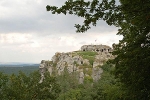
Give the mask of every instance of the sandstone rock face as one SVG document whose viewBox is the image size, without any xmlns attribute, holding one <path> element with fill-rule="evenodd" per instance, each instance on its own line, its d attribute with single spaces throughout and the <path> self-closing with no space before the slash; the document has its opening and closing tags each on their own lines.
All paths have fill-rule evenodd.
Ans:
<svg viewBox="0 0 150 100">
<path fill-rule="evenodd" d="M 43 68 L 43 69 L 40 70 L 44 70 L 45 67 L 46 69 L 47 68 L 51 76 L 55 71 L 56 76 L 57 75 L 62 75 L 60 74 L 64 73 L 64 69 L 66 68 L 68 73 L 70 73 L 77 72 L 78 74 L 77 76 L 80 84 L 82 84 L 84 82 L 84 78 L 87 77 L 91 77 L 95 83 L 97 81 L 101 78 L 101 73 L 103 72 L 102 68 L 99 66 L 101 66 L 109 59 L 110 59 L 114 58 L 110 52 L 114 51 L 108 46 L 104 45 L 85 45 L 81 47 L 81 50 L 72 52 L 65 53 L 61 53 L 57 52 L 52 58 L 51 61 L 44 61 L 44 63 L 42 62 L 39 68 Z M 41 71 L 41 81 L 39 82 L 42 82 L 44 78 L 43 73 L 45 73 Z"/>
</svg>

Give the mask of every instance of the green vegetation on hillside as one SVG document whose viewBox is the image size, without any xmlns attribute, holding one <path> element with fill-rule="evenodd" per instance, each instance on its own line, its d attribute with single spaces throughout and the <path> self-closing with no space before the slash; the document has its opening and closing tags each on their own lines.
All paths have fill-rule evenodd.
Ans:
<svg viewBox="0 0 150 100">
<path fill-rule="evenodd" d="M 115 65 L 115 69 L 114 73 L 115 77 L 120 79 L 120 80 L 123 85 L 121 86 L 125 88 L 129 91 L 126 91 L 128 95 L 129 95 L 131 100 L 150 100 L 150 84 L 149 86 L 150 80 L 150 47 L 150 0 L 118 0 L 105 0 L 93 0 L 89 1 L 85 0 L 67 0 L 63 5 L 59 7 L 46 5 L 48 6 L 46 6 L 47 11 L 51 11 L 52 14 L 69 14 L 84 18 L 83 25 L 75 24 L 76 29 L 77 27 L 77 32 L 85 32 L 93 26 L 96 26 L 99 20 L 104 20 L 108 25 L 112 25 L 118 28 L 117 36 L 118 35 L 122 35 L 123 39 L 119 41 L 119 43 L 115 45 L 114 43 L 113 47 L 114 47 L 113 55 L 117 56 L 111 62 Z"/>
<path fill-rule="evenodd" d="M 93 57 L 98 54 L 97 52 L 87 51 L 80 51 L 76 52 L 76 53 L 82 56 L 93 56 Z"/>
<path fill-rule="evenodd" d="M 87 51 L 77 51 L 79 52 L 75 52 L 82 57 L 84 59 L 88 59 L 91 65 L 93 65 L 93 63 L 95 59 L 95 55 L 97 55 L 97 52 Z"/>
<path fill-rule="evenodd" d="M 39 69 L 39 67 L 37 66 L 28 66 L 24 67 L 0 67 L 0 72 L 2 72 L 9 75 L 14 74 L 19 74 L 19 71 L 21 71 L 27 75 L 28 75 L 32 72 L 40 70 Z"/>
<path fill-rule="evenodd" d="M 121 100 L 124 98 L 122 97 L 127 97 L 124 91 L 126 90 L 122 88 L 121 87 L 121 83 L 117 80 L 119 79 L 115 79 L 115 76 L 112 74 L 114 70 L 114 66 L 112 65 L 104 64 L 102 67 L 104 72 L 102 73 L 101 78 L 98 82 L 94 83 L 96 82 L 93 83 L 92 79 L 90 77 L 86 76 L 84 80 L 84 84 L 78 84 L 78 80 L 74 80 L 75 78 L 74 74 L 69 75 L 69 73 L 65 72 L 63 75 L 59 76 L 58 81 L 61 85 L 60 84 L 62 92 L 57 99 L 58 100 Z"/>
<path fill-rule="evenodd" d="M 125 94 L 123 90 L 120 86 L 121 84 L 118 80 L 113 77 L 115 76 L 111 74 L 114 70 L 114 66 L 106 64 L 102 66 L 102 67 L 104 71 L 102 74 L 101 79 L 96 83 L 92 80 L 91 76 L 85 76 L 83 84 L 79 84 L 77 77 L 78 73 L 76 72 L 70 73 L 65 69 L 64 73 L 62 75 L 54 77 L 50 77 L 48 71 L 45 75 L 45 79 L 43 83 L 39 84 L 40 76 L 39 72 L 33 72 L 28 75 L 25 74 L 21 72 L 20 71 L 18 75 L 12 74 L 13 75 L 8 75 L 1 73 L 0 74 L 0 96 L 2 100 L 50 100 L 111 100 L 109 99 L 114 100 L 121 99 Z"/>
<path fill-rule="evenodd" d="M 65 14 L 73 14 L 84 18 L 83 25 L 76 24 L 77 32 L 84 32 L 91 28 L 91 25 L 96 26 L 97 22 L 102 19 L 109 25 L 113 25 L 119 28 L 117 35 L 123 35 L 123 39 L 119 41 L 119 44 L 113 45 L 114 47 L 113 55 L 117 55 L 111 62 L 113 64 L 106 64 L 102 66 L 104 71 L 100 80 L 96 83 L 92 83 L 89 81 L 82 84 L 73 84 L 72 78 L 66 73 L 64 74 L 65 80 L 61 80 L 58 83 L 63 87 L 59 87 L 53 79 L 54 78 L 48 77 L 49 79 L 42 84 L 38 84 L 37 81 L 38 74 L 32 74 L 29 78 L 22 74 L 9 76 L 0 73 L 0 95 L 1 99 L 6 100 L 35 100 L 33 99 L 39 100 L 43 99 L 48 100 L 150 100 L 150 66 L 150 10 L 150 0 L 119 0 L 119 4 L 115 2 L 118 0 L 94 0 L 90 1 L 78 0 L 69 0 L 61 7 L 51 6 L 47 5 L 47 11 L 51 11 L 54 15 L 55 13 L 59 14 L 61 13 Z M 54 88 L 49 92 L 50 83 Z M 61 89 L 64 92 L 60 92 Z"/>
<path fill-rule="evenodd" d="M 60 86 L 56 83 L 56 79 L 54 77 L 50 77 L 48 72 L 45 75 L 45 81 L 44 79 L 43 83 L 39 84 L 40 75 L 37 71 L 32 73 L 28 76 L 21 72 L 20 71 L 18 75 L 13 74 L 9 76 L 5 74 L 1 73 L 0 74 L 0 94 L 1 100 L 55 100 L 58 96 L 61 90 L 60 91 Z"/>
</svg>

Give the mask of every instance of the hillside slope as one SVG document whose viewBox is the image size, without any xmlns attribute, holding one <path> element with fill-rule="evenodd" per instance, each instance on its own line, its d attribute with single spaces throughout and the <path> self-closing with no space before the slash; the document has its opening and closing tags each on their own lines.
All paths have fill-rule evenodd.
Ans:
<svg viewBox="0 0 150 100">
<path fill-rule="evenodd" d="M 43 60 L 41 62 L 40 68 L 41 72 L 41 76 L 45 75 L 43 74 L 46 70 L 44 69 L 47 69 L 49 71 L 50 75 L 59 75 L 63 74 L 65 70 L 69 73 L 77 73 L 76 76 L 76 77 L 79 81 L 80 84 L 82 84 L 86 78 L 90 79 L 95 82 L 99 80 L 101 78 L 101 74 L 103 71 L 101 67 L 108 59 L 110 59 L 114 58 L 111 53 L 113 49 L 108 46 L 104 45 L 85 45 L 81 47 L 81 50 L 77 51 L 70 52 L 64 53 L 60 53 L 58 52 L 53 56 L 51 61 L 47 61 Z M 44 78 L 41 77 L 41 83 Z"/>
</svg>

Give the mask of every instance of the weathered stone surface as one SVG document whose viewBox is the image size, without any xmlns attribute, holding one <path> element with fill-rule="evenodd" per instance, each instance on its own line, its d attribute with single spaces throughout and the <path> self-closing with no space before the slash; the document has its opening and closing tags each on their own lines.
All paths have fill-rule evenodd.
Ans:
<svg viewBox="0 0 150 100">
<path fill-rule="evenodd" d="M 81 47 L 81 51 L 90 51 L 103 52 L 112 52 L 112 51 L 111 47 L 104 45 L 84 45 Z"/>
<path fill-rule="evenodd" d="M 44 74 L 46 71 L 46 65 L 44 60 L 42 60 L 40 66 L 39 67 L 39 71 L 41 75 L 41 77 L 39 83 L 42 83 L 44 79 L 45 79 Z"/>
<path fill-rule="evenodd" d="M 83 84 L 84 78 L 84 73 L 81 71 L 79 75 L 79 84 Z"/>
<path fill-rule="evenodd" d="M 104 71 L 102 69 L 98 67 L 94 67 L 92 71 L 92 77 L 94 82 L 97 82 L 101 77 L 101 75 L 100 74 Z"/>
<path fill-rule="evenodd" d="M 47 68 L 50 74 L 51 75 L 52 75 L 53 69 L 53 68 L 54 67 L 50 66 Z"/>
<path fill-rule="evenodd" d="M 73 61 L 80 65 L 83 64 L 83 58 L 78 55 L 73 57 Z"/>
<path fill-rule="evenodd" d="M 88 59 L 84 59 L 83 62 L 83 64 L 90 65 L 89 60 Z"/>
<path fill-rule="evenodd" d="M 45 68 L 47 68 L 50 74 L 51 76 L 53 72 L 58 72 L 55 74 L 60 75 L 64 72 L 65 68 L 70 73 L 77 72 L 78 74 L 77 76 L 80 84 L 82 84 L 84 82 L 84 78 L 85 76 L 89 76 L 92 77 L 94 82 L 97 82 L 101 77 L 101 73 L 104 71 L 99 67 L 102 66 L 108 59 L 112 59 L 113 58 L 112 54 L 109 53 L 113 51 L 109 46 L 103 45 L 85 45 L 81 47 L 81 51 L 80 52 L 88 51 L 97 52 L 97 55 L 94 56 L 94 61 L 92 65 L 90 64 L 88 59 L 83 59 L 83 57 L 77 53 L 78 51 L 77 51 L 75 52 L 61 53 L 57 52 L 52 58 L 51 64 L 45 64 L 45 61 L 42 61 L 39 67 L 41 76 L 41 79 L 39 83 L 43 82 L 45 70 Z"/>
</svg>

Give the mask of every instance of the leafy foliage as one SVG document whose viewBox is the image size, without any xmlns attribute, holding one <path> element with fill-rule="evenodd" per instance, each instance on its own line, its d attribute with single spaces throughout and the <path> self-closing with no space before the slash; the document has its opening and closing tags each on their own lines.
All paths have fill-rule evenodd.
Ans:
<svg viewBox="0 0 150 100">
<path fill-rule="evenodd" d="M 91 28 L 91 25 L 96 26 L 97 21 L 101 19 L 105 20 L 109 25 L 116 24 L 116 26 L 119 20 L 117 20 L 121 18 L 119 17 L 122 16 L 122 15 L 119 10 L 120 9 L 119 7 L 115 5 L 115 0 L 109 0 L 111 1 L 106 0 L 102 0 L 102 2 L 101 2 L 98 0 L 89 1 L 79 0 L 68 0 L 68 2 L 67 0 L 63 6 L 59 8 L 55 6 L 51 6 L 47 5 L 47 7 L 46 5 L 47 11 L 51 11 L 52 13 L 53 14 L 58 13 L 56 14 L 60 14 L 62 13 L 66 15 L 67 14 L 72 14 L 76 15 L 80 17 L 83 17 L 84 19 L 83 25 L 75 24 L 76 29 L 77 27 L 77 32 L 84 32 Z M 110 16 L 111 15 L 113 16 Z"/>
<path fill-rule="evenodd" d="M 125 37 L 120 42 L 117 46 L 116 44 L 115 51 L 112 53 L 116 55 L 118 55 L 117 56 L 113 62 L 116 66 L 115 75 L 124 83 L 125 87 L 127 87 L 129 91 L 128 92 L 129 97 L 133 99 L 150 99 L 150 84 L 149 86 L 150 79 L 146 77 L 150 77 L 150 62 L 149 64 L 150 58 L 150 53 L 149 44 L 150 42 L 148 38 L 148 35 L 150 31 L 150 20 L 146 18 L 148 17 L 150 13 L 146 10 L 148 10 L 150 5 L 150 1 L 145 1 L 141 0 L 128 2 L 127 0 L 120 0 L 122 5 L 122 13 L 123 13 L 125 17 L 125 21 L 124 22 L 120 24 L 121 30 L 120 28 L 118 34 L 122 35 Z"/>
<path fill-rule="evenodd" d="M 51 11 L 54 15 L 55 13 L 60 14 L 60 13 L 67 14 L 73 14 L 84 18 L 83 25 L 76 24 L 77 32 L 84 32 L 90 29 L 91 25 L 96 26 L 97 21 L 102 20 L 106 21 L 109 25 L 113 25 L 119 28 L 117 35 L 123 35 L 123 39 L 116 45 L 114 45 L 114 50 L 113 54 L 117 57 L 111 61 L 115 66 L 112 66 L 107 64 L 102 67 L 104 71 L 98 83 L 90 84 L 90 82 L 84 82 L 87 84 L 73 84 L 77 82 L 72 80 L 73 78 L 66 74 L 64 77 L 67 81 L 62 82 L 61 80 L 59 84 L 65 88 L 60 87 L 56 82 L 55 77 L 44 76 L 46 77 L 45 81 L 41 84 L 38 83 L 39 79 L 36 78 L 41 76 L 36 72 L 31 74 L 28 76 L 20 72 L 19 75 L 15 75 L 7 76 L 0 72 L 0 93 L 1 99 L 8 100 L 15 100 L 13 99 L 22 100 L 30 100 L 34 99 L 39 100 L 43 99 L 56 100 L 54 99 L 63 100 L 124 100 L 150 100 L 150 73 L 150 15 L 150 0 L 120 0 L 120 4 L 116 6 L 115 0 L 102 0 L 100 3 L 100 0 L 85 1 L 83 0 L 67 0 L 63 6 L 59 8 L 54 6 L 47 6 L 47 11 Z M 93 59 L 94 55 L 88 52 L 88 57 L 81 53 L 85 58 Z M 60 88 L 64 91 L 59 95 L 60 91 Z M 87 80 L 91 80 L 88 77 Z M 70 86 L 67 88 L 66 90 L 66 86 Z"/>
<path fill-rule="evenodd" d="M 65 2 L 65 3 L 62 7 L 58 8 L 58 7 L 46 5 L 47 11 L 51 11 L 54 15 L 55 13 L 60 14 L 60 13 L 67 14 L 73 14 L 84 18 L 84 20 L 83 25 L 76 24 L 75 27 L 77 28 L 77 32 L 83 32 L 87 31 L 90 27 L 91 25 L 96 26 L 97 21 L 102 20 L 106 21 L 108 25 L 113 25 L 119 28 L 117 35 L 123 35 L 123 39 L 117 45 L 113 45 L 115 46 L 113 54 L 117 56 L 116 57 L 112 62 L 115 66 L 115 74 L 116 78 L 119 78 L 120 80 L 124 85 L 123 86 L 129 91 L 126 91 L 130 99 L 146 100 L 150 99 L 150 84 L 149 86 L 150 80 L 150 47 L 150 11 L 149 13 L 150 7 L 150 0 L 120 0 L 120 4 L 116 5 L 115 0 L 101 0 L 103 1 L 97 0 L 88 1 L 80 0 L 69 0 Z"/>
<path fill-rule="evenodd" d="M 8 76 L 0 72 L 0 97 L 5 99 L 6 95 L 5 93 L 8 81 Z"/>
<path fill-rule="evenodd" d="M 76 73 L 68 73 L 66 70 L 62 75 L 55 77 L 50 77 L 48 72 L 45 75 L 45 79 L 42 84 L 37 83 L 39 82 L 40 75 L 38 72 L 34 72 L 32 73 L 28 76 L 20 71 L 18 75 L 13 74 L 9 76 L 2 73 L 0 73 L 0 95 L 2 100 L 28 100 L 76 100 L 109 100 L 111 97 L 111 100 L 116 100 L 116 98 L 121 98 L 120 96 L 124 95 L 124 93 L 121 89 L 120 87 L 120 83 L 115 79 L 114 80 L 114 76 L 111 74 L 114 69 L 114 66 L 112 66 L 105 64 L 105 65 L 101 67 L 103 68 L 104 72 L 101 77 L 101 78 L 98 83 L 93 83 L 93 81 L 91 77 L 90 76 L 86 76 L 84 82 L 84 84 L 79 84 L 78 81 Z"/>
<path fill-rule="evenodd" d="M 38 83 L 39 81 L 38 77 L 40 77 L 39 73 L 37 72 L 32 73 L 28 76 L 21 72 L 19 72 L 19 75 L 12 74 L 11 76 L 8 76 L 1 73 L 0 76 L 0 94 L 2 100 L 39 100 L 44 99 L 55 100 L 58 96 L 60 92 L 60 90 L 59 86 L 56 82 L 55 78 L 49 76 L 49 73 L 46 74 L 46 78 L 43 83 L 40 84 Z"/>
<path fill-rule="evenodd" d="M 94 83 L 93 87 L 93 91 L 95 91 L 95 94 L 92 95 L 93 99 L 94 100 L 121 100 L 125 99 L 126 95 L 125 93 L 125 89 L 124 89 L 120 86 L 122 85 L 117 78 L 116 80 L 114 74 L 113 76 L 114 67 L 113 65 L 105 64 L 102 66 L 103 72 L 103 74 L 102 72 L 101 78 L 98 83 Z"/>
</svg>

